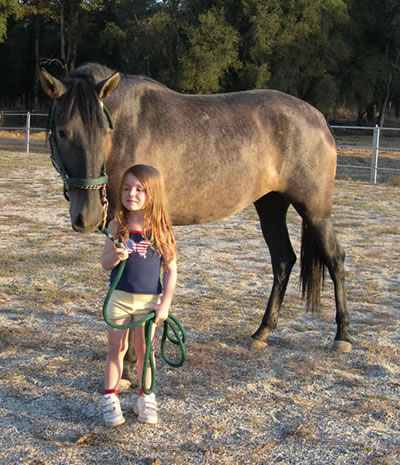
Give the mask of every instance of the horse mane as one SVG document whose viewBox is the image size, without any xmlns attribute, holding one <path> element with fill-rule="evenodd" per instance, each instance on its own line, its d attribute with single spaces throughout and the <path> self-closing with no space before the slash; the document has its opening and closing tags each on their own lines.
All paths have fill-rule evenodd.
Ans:
<svg viewBox="0 0 400 465">
<path fill-rule="evenodd" d="M 113 72 L 109 69 L 100 65 L 90 64 L 78 68 L 70 72 L 63 80 L 67 90 L 60 101 L 61 107 L 60 114 L 60 118 L 67 121 L 71 119 L 77 109 L 79 113 L 89 138 L 89 143 L 92 142 L 98 128 L 103 128 L 105 124 L 104 119 L 104 115 L 99 102 L 96 89 L 96 83 L 110 76 Z"/>
<path fill-rule="evenodd" d="M 103 128 L 105 123 L 103 112 L 99 103 L 96 88 L 96 84 L 109 77 L 115 72 L 111 69 L 98 63 L 88 63 L 73 70 L 62 80 L 66 88 L 66 92 L 59 101 L 60 105 L 60 119 L 66 121 L 70 120 L 73 116 L 74 112 L 78 111 L 82 120 L 83 125 L 87 133 L 90 143 L 94 142 L 94 138 L 99 127 Z M 144 75 L 124 75 L 124 79 L 134 79 L 153 88 L 169 90 L 165 85 Z"/>
<path fill-rule="evenodd" d="M 81 66 L 71 73 L 70 74 L 78 73 L 81 74 L 87 74 L 94 78 L 95 81 L 98 82 L 107 78 L 111 76 L 115 71 L 105 66 L 98 63 L 88 63 Z M 150 83 L 163 88 L 170 89 L 160 82 L 149 77 L 145 75 L 139 74 L 124 74 L 123 77 L 128 79 L 130 78 L 142 81 L 146 83 Z"/>
<path fill-rule="evenodd" d="M 92 76 L 96 82 L 103 80 L 111 76 L 115 71 L 111 69 L 104 65 L 97 63 L 87 63 L 82 65 L 69 73 L 69 75 L 76 73 L 83 74 L 87 73 L 87 74 Z"/>
</svg>

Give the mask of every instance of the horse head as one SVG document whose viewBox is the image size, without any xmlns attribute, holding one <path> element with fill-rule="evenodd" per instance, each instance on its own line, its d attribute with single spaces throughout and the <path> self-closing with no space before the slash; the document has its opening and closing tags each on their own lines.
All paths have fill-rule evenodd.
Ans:
<svg viewBox="0 0 400 465">
<path fill-rule="evenodd" d="M 118 87 L 120 80 L 120 74 L 116 73 L 97 83 L 89 68 L 82 68 L 70 73 L 62 82 L 44 70 L 41 71 L 40 78 L 41 85 L 46 94 L 53 99 L 52 109 L 50 115 L 50 144 L 52 151 L 52 161 L 64 181 L 64 190 L 66 197 L 70 202 L 70 215 L 72 227 L 75 231 L 86 233 L 96 230 L 105 218 L 107 202 L 105 192 L 107 180 L 106 167 L 107 156 L 110 149 L 110 132 L 112 125 L 110 117 L 102 101 Z"/>
</svg>

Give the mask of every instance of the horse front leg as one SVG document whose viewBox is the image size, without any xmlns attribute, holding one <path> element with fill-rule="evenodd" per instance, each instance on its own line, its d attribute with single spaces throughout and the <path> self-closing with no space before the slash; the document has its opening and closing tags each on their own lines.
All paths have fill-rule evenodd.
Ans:
<svg viewBox="0 0 400 465">
<path fill-rule="evenodd" d="M 292 268 L 296 260 L 296 256 L 293 250 L 290 240 L 286 223 L 286 214 L 290 203 L 279 194 L 275 193 L 269 193 L 254 203 L 259 217 L 264 238 L 268 246 L 271 257 L 274 279 L 272 290 L 268 302 L 267 307 L 260 325 L 256 332 L 252 335 L 253 340 L 252 347 L 258 349 L 267 347 L 267 336 L 272 330 L 276 328 L 280 309 L 283 301 Z"/>
</svg>

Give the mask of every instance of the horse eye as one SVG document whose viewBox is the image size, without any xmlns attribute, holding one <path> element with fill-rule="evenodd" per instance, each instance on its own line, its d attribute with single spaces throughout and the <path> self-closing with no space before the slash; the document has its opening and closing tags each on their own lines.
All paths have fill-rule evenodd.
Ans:
<svg viewBox="0 0 400 465">
<path fill-rule="evenodd" d="M 63 139 L 67 138 L 67 134 L 65 130 L 61 129 L 59 129 L 58 131 L 57 129 L 57 134 L 59 138 Z"/>
</svg>

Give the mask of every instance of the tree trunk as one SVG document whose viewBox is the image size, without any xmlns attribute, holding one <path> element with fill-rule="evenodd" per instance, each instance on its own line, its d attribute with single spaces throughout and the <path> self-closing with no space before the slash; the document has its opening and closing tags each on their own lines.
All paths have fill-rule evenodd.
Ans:
<svg viewBox="0 0 400 465">
<path fill-rule="evenodd" d="M 388 79 L 386 87 L 386 91 L 385 96 L 380 108 L 380 111 L 377 123 L 379 127 L 383 127 L 384 123 L 385 112 L 389 99 L 392 87 L 392 84 L 395 72 L 397 67 L 400 60 L 400 48 L 392 67 L 392 71 L 389 76 Z"/>
<path fill-rule="evenodd" d="M 377 124 L 379 127 L 383 127 L 386 107 L 389 101 L 389 98 L 391 89 L 391 85 L 393 78 L 393 74 L 391 74 L 389 78 L 389 79 L 386 90 L 386 94 L 383 102 L 381 105 L 380 112 L 378 117 Z"/>
<path fill-rule="evenodd" d="M 80 13 L 79 6 L 72 1 L 69 2 L 68 31 L 68 48 L 66 58 L 66 62 L 68 71 L 72 71 L 75 67 L 77 55 L 77 51 L 79 40 L 80 33 L 79 28 Z"/>
<path fill-rule="evenodd" d="M 61 1 L 60 4 L 60 55 L 61 61 L 65 67 L 66 62 L 65 43 L 65 38 L 64 17 L 64 1 Z"/>
<path fill-rule="evenodd" d="M 41 21 L 41 16 L 35 15 L 33 19 L 33 34 L 34 56 L 34 65 L 33 98 L 33 105 L 36 110 L 39 106 L 39 83 L 40 61 L 40 43 Z"/>
</svg>

